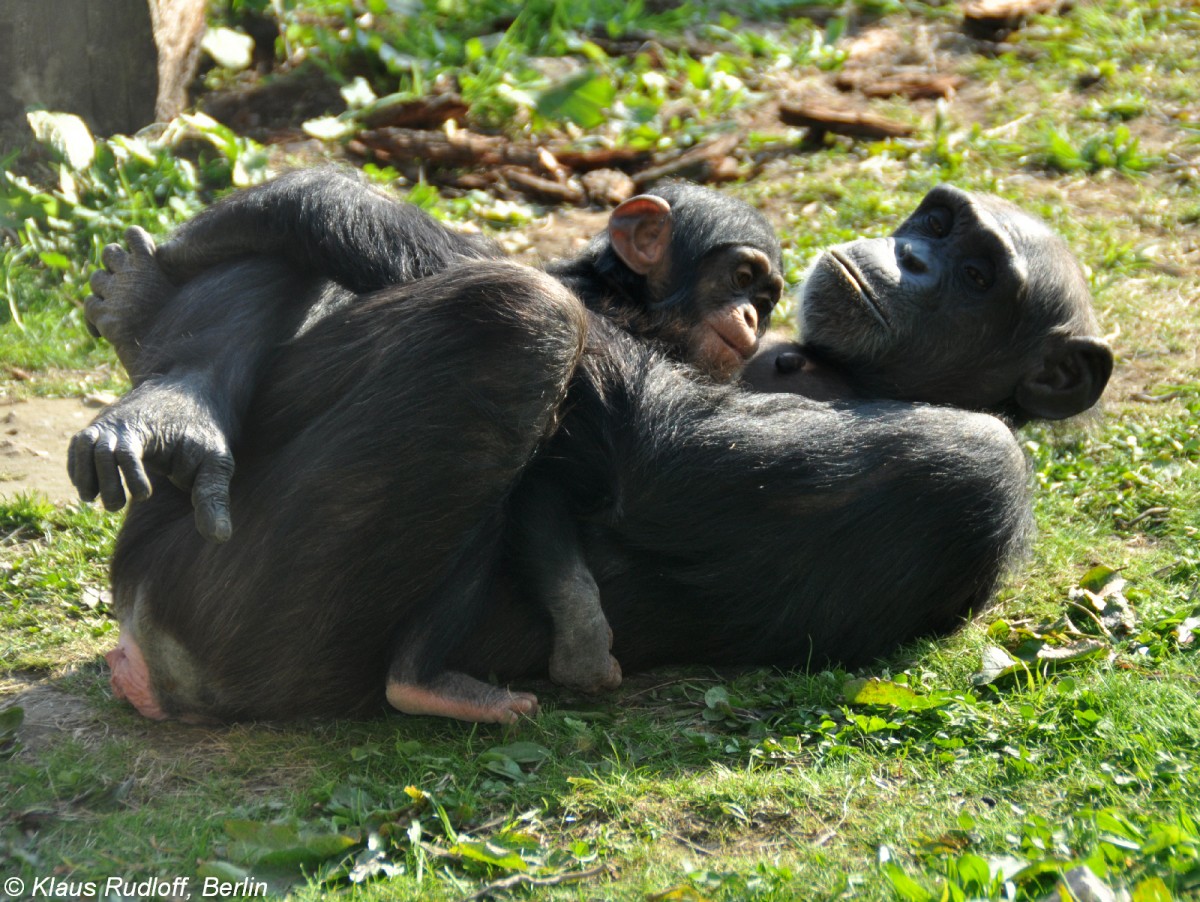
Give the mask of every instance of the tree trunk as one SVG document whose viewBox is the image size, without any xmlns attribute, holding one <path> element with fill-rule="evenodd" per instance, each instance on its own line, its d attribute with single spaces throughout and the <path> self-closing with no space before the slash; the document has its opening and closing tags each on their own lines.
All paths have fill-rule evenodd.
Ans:
<svg viewBox="0 0 1200 902">
<path fill-rule="evenodd" d="M 204 31 L 206 0 L 149 0 L 155 42 L 158 55 L 158 91 L 155 106 L 155 116 L 160 121 L 166 121 L 175 117 L 189 105 L 188 88 L 197 71 L 200 52 L 200 41 Z"/>
<path fill-rule="evenodd" d="M 159 118 L 169 118 L 186 106 L 186 89 L 195 71 L 206 0 L 0 0 L 0 147 L 9 148 L 27 143 L 30 136 L 24 113 L 37 108 L 78 114 L 96 134 L 132 133 Z"/>
</svg>

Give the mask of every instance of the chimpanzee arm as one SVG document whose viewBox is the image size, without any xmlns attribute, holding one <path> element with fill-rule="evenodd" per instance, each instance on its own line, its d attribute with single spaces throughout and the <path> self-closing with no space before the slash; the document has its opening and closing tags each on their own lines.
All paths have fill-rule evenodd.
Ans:
<svg viewBox="0 0 1200 902">
<path fill-rule="evenodd" d="M 180 227 L 159 250 L 160 265 L 171 280 L 180 285 L 211 266 L 250 254 L 280 255 L 305 272 L 320 274 L 358 293 L 372 291 L 439 272 L 456 258 L 498 258 L 499 250 L 484 238 L 452 232 L 414 205 L 401 203 L 337 168 L 293 171 L 261 186 L 231 194 Z"/>
<path fill-rule="evenodd" d="M 121 478 L 136 501 L 148 497 L 152 489 L 146 471 L 165 473 L 181 490 L 191 490 L 198 530 L 208 538 L 224 542 L 231 534 L 228 492 L 234 466 L 231 450 L 240 435 L 244 413 L 276 346 L 295 334 L 301 323 L 349 296 L 345 291 L 320 280 L 303 277 L 280 261 L 252 260 L 216 271 L 201 282 L 159 298 L 161 311 L 138 345 L 132 375 L 136 387 L 71 440 L 67 469 L 82 498 L 89 501 L 99 495 L 108 510 L 120 509 L 127 501 Z M 124 280 L 118 272 L 108 287 L 130 293 L 121 297 L 135 308 L 144 301 L 136 292 L 160 288 L 147 279 Z M 214 292 L 235 299 L 219 304 L 209 303 Z"/>
</svg>

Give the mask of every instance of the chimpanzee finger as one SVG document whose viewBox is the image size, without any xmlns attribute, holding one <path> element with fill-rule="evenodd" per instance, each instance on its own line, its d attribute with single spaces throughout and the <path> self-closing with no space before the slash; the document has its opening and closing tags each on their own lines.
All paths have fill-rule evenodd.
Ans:
<svg viewBox="0 0 1200 902">
<path fill-rule="evenodd" d="M 229 492 L 230 483 L 234 470 L 234 462 L 232 456 L 226 452 L 217 452 L 206 457 L 198 469 L 192 491 L 192 499 L 198 531 L 207 538 L 219 544 L 227 541 L 232 533 Z"/>
<path fill-rule="evenodd" d="M 95 433 L 89 428 L 74 435 L 69 445 L 67 465 L 69 476 L 81 499 L 86 502 L 90 502 L 96 498 L 99 488 L 95 470 L 93 452 Z"/>
<path fill-rule="evenodd" d="M 89 278 L 89 285 L 91 289 L 100 301 L 105 298 L 112 279 L 112 274 L 106 270 L 100 269 L 92 272 Z"/>
<path fill-rule="evenodd" d="M 86 329 L 93 338 L 98 338 L 102 337 L 100 332 L 94 322 L 96 315 L 96 308 L 104 301 L 95 295 L 89 295 L 85 300 L 84 304 Z"/>
<path fill-rule="evenodd" d="M 126 504 L 126 497 L 116 459 L 116 450 L 117 440 L 110 432 L 103 432 L 96 441 L 93 454 L 99 484 L 100 496 L 104 507 L 110 511 L 120 510 Z"/>
<path fill-rule="evenodd" d="M 105 246 L 102 251 L 101 260 L 104 267 L 111 272 L 119 272 L 124 269 L 128 258 L 128 255 L 125 250 L 120 244 L 112 243 Z"/>
<path fill-rule="evenodd" d="M 146 230 L 139 226 L 132 226 L 127 228 L 124 234 L 125 243 L 128 248 L 130 255 L 148 257 L 153 256 L 156 251 L 156 245 L 154 239 Z"/>
<path fill-rule="evenodd" d="M 118 444 L 115 454 L 117 464 L 123 477 L 130 495 L 134 501 L 141 501 L 147 499 L 152 494 L 152 486 L 143 466 L 142 460 L 143 450 L 141 443 L 127 439 Z"/>
</svg>

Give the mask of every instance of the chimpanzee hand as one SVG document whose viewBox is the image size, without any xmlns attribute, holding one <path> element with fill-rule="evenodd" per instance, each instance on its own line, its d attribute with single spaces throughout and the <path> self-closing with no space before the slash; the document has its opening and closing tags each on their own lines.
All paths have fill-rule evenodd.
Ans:
<svg viewBox="0 0 1200 902">
<path fill-rule="evenodd" d="M 149 497 L 152 489 L 146 470 L 166 475 L 180 490 L 191 492 L 198 532 L 214 542 L 225 542 L 233 532 L 229 509 L 229 485 L 235 468 L 224 430 L 210 409 L 183 385 L 146 382 L 101 413 L 88 427 L 73 437 L 68 452 L 68 472 L 83 501 L 91 501 L 99 494 L 106 509 L 113 511 L 123 508 L 127 499 L 121 478 L 135 502 Z"/>
</svg>

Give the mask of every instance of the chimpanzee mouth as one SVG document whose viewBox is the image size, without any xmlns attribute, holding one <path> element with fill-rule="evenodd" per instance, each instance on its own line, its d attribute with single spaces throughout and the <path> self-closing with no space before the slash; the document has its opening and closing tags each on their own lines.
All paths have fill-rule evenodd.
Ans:
<svg viewBox="0 0 1200 902">
<path fill-rule="evenodd" d="M 828 255 L 838 267 L 846 280 L 855 290 L 862 304 L 880 324 L 884 329 L 890 331 L 891 327 L 889 320 L 865 277 L 852 260 L 839 250 L 835 248 L 827 251 Z"/>
<path fill-rule="evenodd" d="M 757 337 L 749 341 L 740 330 L 735 330 L 734 334 L 728 335 L 715 325 L 709 325 L 711 330 L 725 347 L 735 354 L 740 361 L 748 360 L 756 352 L 758 345 Z"/>
</svg>

